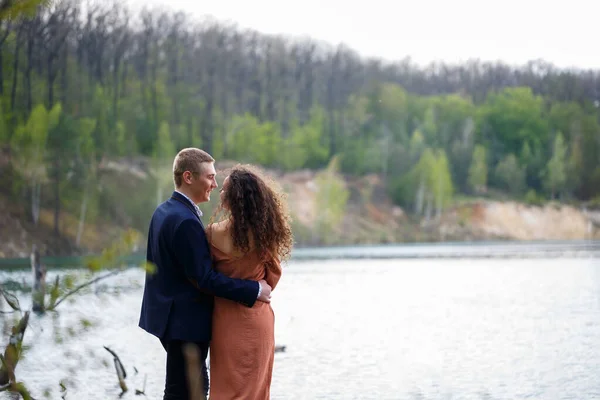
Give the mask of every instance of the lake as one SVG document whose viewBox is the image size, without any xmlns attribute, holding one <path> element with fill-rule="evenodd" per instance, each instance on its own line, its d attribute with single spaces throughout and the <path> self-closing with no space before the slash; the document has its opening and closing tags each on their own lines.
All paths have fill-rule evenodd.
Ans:
<svg viewBox="0 0 600 400">
<path fill-rule="evenodd" d="M 285 267 L 283 277 L 273 296 L 277 344 L 286 346 L 286 352 L 276 354 L 272 387 L 272 399 L 541 399 L 600 399 L 600 284 L 600 264 L 596 256 L 572 258 L 442 259 L 344 259 L 292 261 Z M 117 399 L 120 392 L 111 356 L 102 346 L 107 346 L 118 353 L 128 373 L 127 381 L 130 391 L 121 398 L 140 399 L 134 392 L 144 386 L 147 400 L 162 399 L 165 354 L 158 341 L 137 327 L 143 282 L 143 271 L 132 269 L 95 287 L 92 291 L 60 306 L 58 315 L 32 316 L 24 343 L 31 346 L 17 368 L 17 377 L 26 383 L 36 398 L 60 399 L 59 382 L 63 381 L 67 389 L 66 399 Z M 10 272 L 0 277 L 17 281 L 30 279 L 27 272 Z M 6 344 L 6 325 L 1 343 Z"/>
</svg>

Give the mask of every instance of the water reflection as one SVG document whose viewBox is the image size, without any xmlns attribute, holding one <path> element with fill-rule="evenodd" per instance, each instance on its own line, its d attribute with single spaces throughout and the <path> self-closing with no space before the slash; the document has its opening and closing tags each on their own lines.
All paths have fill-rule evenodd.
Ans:
<svg viewBox="0 0 600 400">
<path fill-rule="evenodd" d="M 277 343 L 287 345 L 286 352 L 276 355 L 272 399 L 589 399 L 600 397 L 600 382 L 595 378 L 600 366 L 600 348 L 596 345 L 600 334 L 600 267 L 595 259 L 475 260 L 365 260 L 345 260 L 294 262 L 288 266 L 274 296 Z M 67 399 L 117 399 L 120 392 L 111 356 L 102 346 L 107 346 L 118 354 L 127 370 L 129 391 L 123 398 L 136 398 L 134 389 L 141 389 L 147 375 L 146 392 L 148 399 L 162 399 L 165 356 L 159 342 L 137 327 L 143 278 L 141 270 L 131 270 L 91 289 L 89 293 L 60 305 L 59 312 L 33 317 L 24 343 L 31 346 L 17 369 L 18 374 L 38 397 L 60 398 L 60 381 L 67 387 Z M 16 281 L 28 275 L 12 274 L 10 278 Z M 29 303 L 26 294 L 21 301 L 26 308 Z"/>
</svg>

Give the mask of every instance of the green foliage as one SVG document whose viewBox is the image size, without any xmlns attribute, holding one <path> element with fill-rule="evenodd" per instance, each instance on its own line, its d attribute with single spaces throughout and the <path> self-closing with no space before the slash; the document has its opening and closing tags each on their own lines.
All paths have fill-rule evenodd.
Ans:
<svg viewBox="0 0 600 400">
<path fill-rule="evenodd" d="M 306 123 L 302 124 L 294 123 L 291 128 L 289 136 L 283 140 L 282 151 L 279 162 L 286 170 L 294 170 L 302 168 L 315 168 L 320 167 L 326 164 L 328 157 L 328 149 L 323 136 L 324 115 L 322 109 L 315 109 L 312 113 L 311 117 Z"/>
<path fill-rule="evenodd" d="M 539 96 L 535 96 L 530 88 L 526 87 L 505 88 L 497 93 L 490 93 L 481 110 L 482 124 L 489 128 L 491 137 L 500 142 L 502 146 L 501 150 L 506 154 L 510 153 L 517 154 L 521 149 L 522 143 L 528 143 L 535 149 L 539 147 L 546 141 L 549 131 L 547 122 L 544 116 L 544 100 Z"/>
<path fill-rule="evenodd" d="M 40 7 L 49 7 L 53 0 L 5 0 L 0 3 L 0 20 L 11 20 L 20 17 L 33 17 Z"/>
<path fill-rule="evenodd" d="M 543 204 L 544 200 L 543 198 L 538 195 L 534 189 L 529 189 L 526 194 L 524 198 L 525 203 L 529 205 L 533 205 L 538 206 Z"/>
<path fill-rule="evenodd" d="M 262 123 L 255 117 L 247 113 L 241 117 L 235 117 L 231 124 L 230 130 L 226 135 L 226 147 L 231 157 L 237 160 L 255 163 L 266 166 L 275 166 L 279 164 L 279 157 L 282 141 L 280 128 L 274 122 L 268 122 Z"/>
</svg>

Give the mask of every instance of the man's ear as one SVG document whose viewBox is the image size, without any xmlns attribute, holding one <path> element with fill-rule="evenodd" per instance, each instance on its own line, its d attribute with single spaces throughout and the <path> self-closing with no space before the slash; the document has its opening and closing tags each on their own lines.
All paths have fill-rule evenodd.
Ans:
<svg viewBox="0 0 600 400">
<path fill-rule="evenodd" d="M 189 171 L 185 171 L 182 176 L 183 180 L 185 183 L 190 184 L 192 183 L 192 178 L 193 176 L 191 172 Z"/>
</svg>

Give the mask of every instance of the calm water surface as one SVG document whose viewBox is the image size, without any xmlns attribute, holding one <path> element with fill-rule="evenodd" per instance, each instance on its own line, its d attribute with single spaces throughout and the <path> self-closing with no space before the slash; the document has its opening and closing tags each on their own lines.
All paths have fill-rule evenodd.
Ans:
<svg viewBox="0 0 600 400">
<path fill-rule="evenodd" d="M 600 262 L 593 258 L 579 259 L 490 260 L 345 260 L 290 262 L 274 295 L 277 343 L 287 346 L 287 352 L 276 354 L 272 389 L 272 399 L 543 399 L 600 399 Z M 143 387 L 146 375 L 146 399 L 162 399 L 165 355 L 157 339 L 137 328 L 144 273 L 138 270 L 130 270 L 72 302 L 60 305 L 60 315 L 33 316 L 24 342 L 31 347 L 17 369 L 17 376 L 27 384 L 37 398 L 60 399 L 58 382 L 63 380 L 68 389 L 66 399 L 117 399 L 119 391 L 111 355 L 102 346 L 108 346 L 119 354 L 128 372 L 129 392 L 122 398 L 141 399 L 133 392 Z M 28 279 L 29 275 L 12 273 L 10 279 Z M 86 329 L 83 319 L 93 324 Z M 5 344 L 7 335 L 3 333 L 1 344 Z"/>
</svg>

